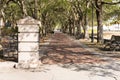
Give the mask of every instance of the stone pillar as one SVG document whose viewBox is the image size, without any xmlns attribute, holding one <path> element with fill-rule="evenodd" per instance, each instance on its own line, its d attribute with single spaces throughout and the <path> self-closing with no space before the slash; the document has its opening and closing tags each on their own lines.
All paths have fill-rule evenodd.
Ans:
<svg viewBox="0 0 120 80">
<path fill-rule="evenodd" d="M 23 68 L 37 68 L 39 64 L 39 22 L 30 17 L 25 17 L 27 18 L 22 19 L 17 22 L 18 30 L 18 67 Z"/>
</svg>

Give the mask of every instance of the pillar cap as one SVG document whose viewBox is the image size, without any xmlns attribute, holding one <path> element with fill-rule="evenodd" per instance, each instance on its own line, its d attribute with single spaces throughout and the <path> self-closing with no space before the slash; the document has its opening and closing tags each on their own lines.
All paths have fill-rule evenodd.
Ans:
<svg viewBox="0 0 120 80">
<path fill-rule="evenodd" d="M 26 17 L 17 21 L 17 25 L 38 25 L 36 24 L 41 25 L 41 22 L 37 20 L 36 20 L 33 18 L 29 16 Z"/>
</svg>

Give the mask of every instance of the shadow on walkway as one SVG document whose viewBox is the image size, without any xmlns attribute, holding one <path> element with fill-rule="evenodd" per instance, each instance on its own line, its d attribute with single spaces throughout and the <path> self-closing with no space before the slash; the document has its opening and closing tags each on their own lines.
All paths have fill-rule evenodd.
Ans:
<svg viewBox="0 0 120 80">
<path fill-rule="evenodd" d="M 68 36 L 66 34 L 60 33 L 55 33 L 52 37 L 49 45 L 45 45 L 43 46 L 47 48 L 47 49 L 43 51 L 45 51 L 43 55 L 43 57 L 41 57 L 41 59 L 42 63 L 47 64 L 56 64 L 60 63 L 65 64 L 70 63 L 74 64 L 75 63 L 91 63 L 89 64 L 100 63 L 105 62 L 105 60 L 100 58 L 100 56 L 96 54 L 92 54 L 92 53 L 85 49 L 79 44 L 77 43 Z"/>
<path fill-rule="evenodd" d="M 45 47 L 44 53 L 42 57 L 40 58 L 43 64 L 56 64 L 61 67 L 63 68 L 70 69 L 73 71 L 78 71 L 76 72 L 83 71 L 88 71 L 92 72 L 89 74 L 94 75 L 96 75 L 104 77 L 106 76 L 110 77 L 114 77 L 118 76 L 114 73 L 120 72 L 120 63 L 115 61 L 113 61 L 115 60 L 110 58 L 110 57 L 99 54 L 95 54 L 89 51 L 82 47 L 84 45 L 80 44 L 79 44 L 72 39 L 68 36 L 66 34 L 60 33 L 55 33 L 51 38 L 50 43 L 49 41 L 49 45 L 43 45 L 41 46 Z"/>
</svg>

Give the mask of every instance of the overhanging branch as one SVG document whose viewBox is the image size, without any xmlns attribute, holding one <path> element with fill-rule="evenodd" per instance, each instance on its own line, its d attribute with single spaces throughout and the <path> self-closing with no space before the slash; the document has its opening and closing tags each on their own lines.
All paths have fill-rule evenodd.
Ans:
<svg viewBox="0 0 120 80">
<path fill-rule="evenodd" d="M 102 4 L 106 4 L 113 5 L 120 4 L 120 1 L 116 2 L 104 2 L 103 0 Z"/>
</svg>

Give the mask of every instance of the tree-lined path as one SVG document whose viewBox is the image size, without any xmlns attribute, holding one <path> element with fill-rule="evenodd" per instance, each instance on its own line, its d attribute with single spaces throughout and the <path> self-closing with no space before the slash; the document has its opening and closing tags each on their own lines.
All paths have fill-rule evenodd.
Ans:
<svg viewBox="0 0 120 80">
<path fill-rule="evenodd" d="M 104 45 L 103 42 L 109 36 L 114 35 L 113 31 L 118 32 L 120 31 L 120 0 L 0 0 L 0 42 L 1 46 L 0 55 L 0 80 L 120 80 L 120 55 L 119 51 L 113 52 L 109 51 L 109 52 L 102 50 L 100 53 L 90 48 L 95 46 L 91 45 L 89 49 L 79 40 L 81 39 L 91 39 L 92 44 L 94 43 L 98 46 Z M 10 55 L 11 53 L 13 58 L 17 59 L 18 63 L 4 60 L 7 56 L 3 53 Z M 26 20 L 21 21 L 22 23 L 18 23 L 22 18 Z M 46 43 L 42 43 L 42 39 L 46 38 L 48 39 L 43 40 Z M 28 21 L 25 19 L 27 16 Z M 118 26 L 112 26 L 116 24 Z M 54 30 L 60 30 L 55 32 Z M 40 47 L 38 46 L 40 41 Z M 14 39 L 14 35 L 16 36 Z M 13 51 L 13 47 L 15 48 Z"/>
<path fill-rule="evenodd" d="M 9 68 L 2 66 L 1 65 L 13 65 L 9 62 L 1 63 L 0 65 L 0 76 L 0 80 L 15 80 L 19 79 L 24 80 L 62 80 L 120 80 L 120 62 L 119 60 L 115 60 L 115 57 L 118 57 L 119 59 L 119 56 L 109 56 L 101 55 L 103 53 L 96 53 L 98 52 L 93 53 L 89 51 L 84 47 L 83 48 L 83 44 L 81 44 L 79 40 L 75 40 L 66 34 L 61 33 L 59 32 L 55 33 L 47 40 L 46 39 L 45 44 L 40 44 L 42 45 L 41 48 L 40 54 L 41 54 L 43 50 L 43 57 L 39 59 L 41 59 L 43 64 L 40 67 L 40 69 L 28 69 L 24 70 L 20 69 Z M 50 43 L 46 45 L 47 44 L 46 43 Z M 53 65 L 48 65 L 51 64 Z M 45 64 L 46 62 L 46 66 Z M 58 64 L 59 63 L 61 64 Z"/>
<path fill-rule="evenodd" d="M 90 52 L 84 48 L 83 48 L 81 43 L 76 40 L 73 39 L 66 34 L 59 32 L 55 33 L 54 33 L 51 38 L 50 42 L 49 42 L 50 44 L 45 47 L 48 49 L 46 49 L 43 57 L 41 59 L 43 64 L 44 63 L 50 64 L 61 63 L 65 64 L 68 63 L 92 63 L 90 64 L 95 63 L 100 63 L 105 61 L 101 59 L 100 56 L 97 55 L 92 53 L 93 52 Z"/>
</svg>

